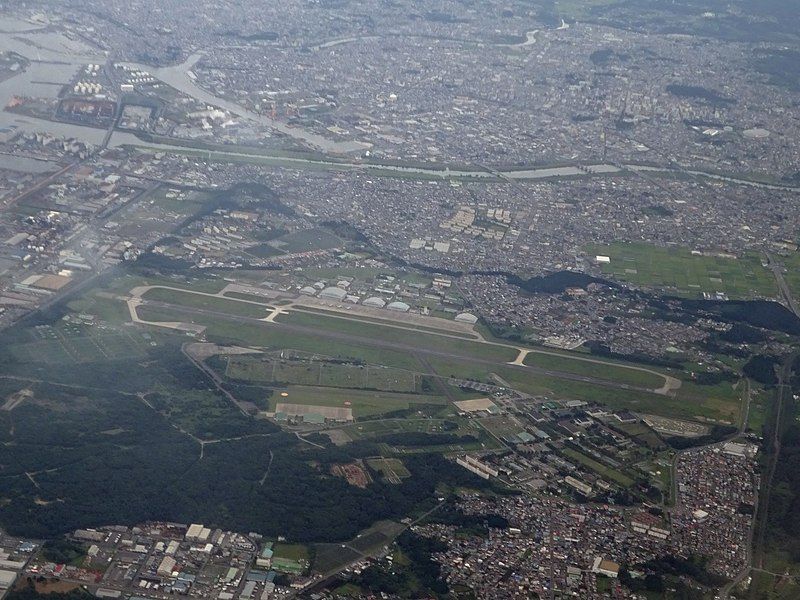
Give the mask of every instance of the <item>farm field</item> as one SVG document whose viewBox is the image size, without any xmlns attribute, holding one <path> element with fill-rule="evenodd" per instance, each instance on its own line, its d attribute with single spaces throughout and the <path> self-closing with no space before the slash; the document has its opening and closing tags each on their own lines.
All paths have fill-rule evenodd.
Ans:
<svg viewBox="0 0 800 600">
<path fill-rule="evenodd" d="M 773 274 L 761 264 L 761 257 L 753 252 L 739 258 L 694 255 L 689 248 L 664 248 L 642 243 L 631 244 L 616 243 L 608 246 L 590 246 L 586 251 L 592 256 L 600 255 L 610 257 L 610 263 L 601 265 L 602 272 L 616 279 L 643 287 L 660 288 L 680 296 L 699 297 L 704 292 L 711 293 L 722 292 L 732 299 L 746 299 L 754 296 L 773 297 L 778 293 Z"/>
</svg>

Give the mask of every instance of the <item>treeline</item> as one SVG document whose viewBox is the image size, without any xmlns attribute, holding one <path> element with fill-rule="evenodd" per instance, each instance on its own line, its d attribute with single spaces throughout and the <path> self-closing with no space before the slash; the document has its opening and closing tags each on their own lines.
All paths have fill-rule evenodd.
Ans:
<svg viewBox="0 0 800 600">
<path fill-rule="evenodd" d="M 393 446 L 407 446 L 422 447 L 452 445 L 470 444 L 479 441 L 476 437 L 469 435 L 441 434 L 431 434 L 420 432 L 405 432 L 378 436 L 378 440 Z"/>
<path fill-rule="evenodd" d="M 24 586 L 17 589 L 13 589 L 7 593 L 4 600 L 91 600 L 95 597 L 81 588 L 77 588 L 67 592 L 49 592 L 45 594 L 37 592 L 35 588 L 34 581 L 29 577 Z"/>
<path fill-rule="evenodd" d="M 59 564 L 71 563 L 77 559 L 85 556 L 85 552 L 82 546 L 76 542 L 61 538 L 47 541 L 42 545 L 42 557 L 49 561 Z"/>
<path fill-rule="evenodd" d="M 622 565 L 619 575 L 619 580 L 621 584 L 634 592 L 644 594 L 651 593 L 662 593 L 669 589 L 674 590 L 670 598 L 680 598 L 686 600 L 702 600 L 706 598 L 707 588 L 720 588 L 727 580 L 723 577 L 711 573 L 707 568 L 707 558 L 693 555 L 686 558 L 670 555 L 653 559 L 637 566 L 635 570 L 646 572 L 645 577 L 637 578 L 633 577 L 627 565 Z M 687 584 L 687 579 L 698 584 L 699 588 Z"/>
<path fill-rule="evenodd" d="M 378 481 L 363 489 L 349 485 L 345 480 L 329 475 L 328 465 L 376 455 L 379 447 L 369 442 L 319 449 L 300 444 L 295 437 L 283 432 L 205 446 L 203 460 L 198 460 L 199 446 L 141 403 L 117 396 L 90 409 L 73 400 L 61 398 L 72 412 L 53 413 L 40 407 L 21 405 L 14 411 L 15 443 L 0 445 L 0 461 L 7 476 L 0 480 L 0 493 L 11 500 L 0 507 L 0 522 L 11 534 L 48 538 L 80 528 L 115 523 L 131 525 L 150 520 L 197 522 L 234 531 L 251 531 L 301 542 L 333 542 L 349 539 L 378 520 L 403 518 L 436 493 L 437 486 L 484 488 L 491 484 L 438 455 L 411 455 L 403 459 L 412 476 L 395 485 Z M 53 546 L 53 557 L 60 562 L 70 562 L 69 548 Z M 23 473 L 40 471 L 37 489 Z M 38 499 L 61 498 L 60 502 L 38 503 Z M 272 454 L 268 478 L 261 484 Z M 110 436 L 102 431 L 120 431 Z"/>
<path fill-rule="evenodd" d="M 491 513 L 468 515 L 458 508 L 449 504 L 435 512 L 428 518 L 429 522 L 454 526 L 467 529 L 484 529 L 488 528 L 499 529 L 507 529 L 509 526 L 509 521 L 503 516 Z"/>
<path fill-rule="evenodd" d="M 690 437 L 674 436 L 665 438 L 665 442 L 674 449 L 680 450 L 709 445 L 723 440 L 737 432 L 737 428 L 733 426 L 723 425 L 714 425 L 708 434 L 696 437 Z"/>
<path fill-rule="evenodd" d="M 683 365 L 679 360 L 675 360 L 663 357 L 656 357 L 640 353 L 626 354 L 618 353 L 613 351 L 606 345 L 601 342 L 594 340 L 590 340 L 584 344 L 590 351 L 593 355 L 620 360 L 628 362 L 635 362 L 652 366 L 667 368 L 683 369 Z"/>
<path fill-rule="evenodd" d="M 783 407 L 786 416 L 779 425 L 783 429 L 781 436 L 780 458 L 777 462 L 771 488 L 766 526 L 767 530 L 768 546 L 787 552 L 794 563 L 800 562 L 800 521 L 797 517 L 800 512 L 800 424 L 796 417 L 798 413 L 798 403 L 792 398 L 787 398 Z M 790 383 L 794 395 L 800 394 L 800 356 L 793 361 Z M 764 436 L 765 441 L 771 439 L 771 432 L 765 428 Z M 774 427 L 769 422 L 766 427 Z M 772 451 L 767 447 L 766 452 Z"/>
<path fill-rule="evenodd" d="M 370 566 L 354 579 L 353 583 L 374 593 L 388 594 L 405 598 L 443 598 L 448 592 L 448 586 L 441 578 L 440 566 L 432 559 L 432 554 L 447 551 L 447 544 L 438 540 L 420 536 L 406 529 L 395 542 L 407 560 L 407 565 L 396 561 L 393 565 L 379 564 Z"/>
<path fill-rule="evenodd" d="M 800 335 L 800 319 L 785 307 L 777 302 L 761 300 L 751 301 L 727 301 L 688 299 L 680 299 L 681 308 L 689 312 L 697 314 L 707 313 L 714 316 L 722 321 L 734 324 L 745 324 L 755 327 L 776 331 L 780 331 L 793 335 Z"/>
<path fill-rule="evenodd" d="M 711 89 L 700 86 L 679 84 L 670 84 L 666 86 L 666 90 L 677 97 L 681 98 L 702 100 L 713 105 L 727 105 L 736 104 L 735 100 L 726 97 L 716 90 Z"/>
<path fill-rule="evenodd" d="M 775 370 L 780 361 L 777 357 L 765 355 L 753 355 L 742 368 L 744 374 L 758 382 L 767 385 L 774 385 L 779 381 Z"/>
</svg>

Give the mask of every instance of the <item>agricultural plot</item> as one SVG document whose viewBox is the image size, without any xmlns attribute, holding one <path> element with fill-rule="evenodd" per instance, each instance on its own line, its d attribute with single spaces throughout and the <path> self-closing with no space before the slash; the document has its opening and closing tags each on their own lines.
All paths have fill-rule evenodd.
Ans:
<svg viewBox="0 0 800 600">
<path fill-rule="evenodd" d="M 760 257 L 753 252 L 739 258 L 693 254 L 689 248 L 663 248 L 645 244 L 633 244 L 617 243 L 607 246 L 591 246 L 587 250 L 591 256 L 608 256 L 611 262 L 601 265 L 603 273 L 613 278 L 639 286 L 664 289 L 681 296 L 698 297 L 704 292 L 713 294 L 719 292 L 726 294 L 731 299 L 746 299 L 754 296 L 774 297 L 777 292 L 775 280 L 770 271 L 762 265 Z"/>
</svg>

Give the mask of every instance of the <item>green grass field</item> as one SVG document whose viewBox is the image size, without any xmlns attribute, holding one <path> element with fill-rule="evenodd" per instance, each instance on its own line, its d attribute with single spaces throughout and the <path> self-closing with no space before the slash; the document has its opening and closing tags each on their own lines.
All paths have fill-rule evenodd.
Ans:
<svg viewBox="0 0 800 600">
<path fill-rule="evenodd" d="M 733 299 L 749 298 L 755 296 L 774 297 L 777 293 L 776 283 L 770 271 L 762 266 L 760 256 L 753 252 L 739 258 L 693 255 L 689 248 L 664 248 L 642 243 L 616 243 L 608 246 L 589 246 L 586 252 L 591 256 L 601 255 L 610 257 L 611 263 L 600 266 L 604 274 L 638 286 L 664 289 L 681 296 L 698 297 L 705 293 L 723 292 Z"/>
<path fill-rule="evenodd" d="M 382 326 L 378 324 L 306 313 L 294 312 L 279 316 L 276 320 L 282 323 L 301 325 L 320 328 L 331 332 L 342 333 L 359 336 L 416 347 L 464 355 L 482 359 L 503 362 L 513 361 L 518 352 L 511 348 L 484 344 L 474 341 L 422 332 Z"/>
<path fill-rule="evenodd" d="M 270 382 L 328 387 L 359 389 L 371 389 L 386 391 L 411 393 L 419 391 L 418 376 L 413 372 L 381 366 L 352 365 L 311 361 L 289 361 L 278 359 L 264 359 L 248 357 L 231 357 L 228 362 L 226 376 L 236 379 L 251 381 Z"/>
<path fill-rule="evenodd" d="M 196 213 L 208 199 L 207 194 L 197 193 L 189 193 L 177 191 L 172 191 L 167 188 L 160 188 L 148 196 L 148 200 L 152 201 L 158 207 L 171 212 L 188 215 Z M 169 195 L 173 197 L 166 197 Z"/>
<path fill-rule="evenodd" d="M 586 467 L 612 482 L 626 488 L 630 487 L 634 484 L 634 480 L 616 469 L 611 468 L 572 448 L 564 448 L 562 452 L 564 456 L 581 465 Z"/>
<path fill-rule="evenodd" d="M 304 545 L 279 542 L 273 546 L 274 557 L 283 558 L 296 561 L 308 561 L 310 556 L 308 548 Z"/>
<path fill-rule="evenodd" d="M 761 571 L 754 571 L 752 575 L 752 580 L 746 598 L 754 600 L 794 600 L 800 597 L 800 585 L 789 577 L 783 578 Z"/>
<path fill-rule="evenodd" d="M 504 416 L 493 416 L 484 418 L 479 420 L 480 425 L 493 435 L 500 438 L 512 437 L 524 431 L 524 428 L 515 420 L 510 417 Z"/>
<path fill-rule="evenodd" d="M 607 364 L 601 364 L 573 358 L 567 355 L 560 356 L 531 352 L 524 360 L 524 364 L 545 369 L 565 372 L 588 376 L 593 378 L 612 381 L 649 389 L 659 389 L 664 383 L 664 378 L 656 374 L 626 367 Z"/>
<path fill-rule="evenodd" d="M 341 429 L 353 440 L 368 439 L 390 434 L 411 432 L 432 434 L 443 433 L 452 433 L 458 435 L 478 434 L 476 427 L 470 422 L 454 418 L 446 420 L 455 422 L 460 426 L 455 431 L 444 428 L 445 419 L 418 418 L 401 418 L 363 421 L 345 426 Z"/>
<path fill-rule="evenodd" d="M 294 253 L 311 251 L 316 250 L 324 250 L 342 246 L 342 240 L 327 231 L 320 229 L 310 229 L 291 233 L 283 236 L 273 241 L 272 244 L 281 251 L 288 253 Z"/>
<path fill-rule="evenodd" d="M 310 334 L 301 334 L 282 331 L 268 324 L 248 323 L 233 321 L 220 317 L 205 316 L 198 318 L 177 308 L 169 309 L 141 306 L 138 310 L 141 319 L 156 321 L 179 321 L 190 322 L 194 320 L 206 326 L 209 339 L 223 343 L 235 343 L 267 348 L 273 350 L 295 350 L 307 352 L 317 356 L 335 358 L 350 361 L 362 361 L 370 364 L 391 366 L 403 369 L 415 370 L 420 368 L 418 361 L 409 353 L 382 348 L 376 348 L 365 345 L 330 340 Z"/>
<path fill-rule="evenodd" d="M 194 308 L 200 308 L 238 316 L 257 318 L 264 318 L 271 312 L 268 308 L 234 299 L 228 299 L 220 297 L 209 296 L 163 288 L 154 288 L 149 290 L 142 296 L 144 300 L 150 300 Z"/>
<path fill-rule="evenodd" d="M 513 387 L 528 394 L 547 396 L 557 399 L 573 399 L 599 403 L 615 410 L 629 410 L 691 420 L 736 421 L 741 407 L 739 397 L 730 386 L 697 386 L 684 381 L 676 396 L 666 396 L 653 393 L 607 387 L 579 381 L 572 381 L 544 375 L 533 374 L 507 365 L 489 366 L 435 357 L 431 357 L 428 363 L 441 375 L 490 382 L 490 372 L 499 375 Z"/>
<path fill-rule="evenodd" d="M 416 404 L 446 405 L 447 401 L 443 397 L 430 395 L 367 391 L 309 386 L 290 385 L 286 389 L 287 396 L 274 396 L 269 400 L 270 410 L 274 410 L 277 402 L 307 405 L 341 407 L 345 406 L 345 402 L 350 402 L 354 417 L 359 418 L 384 414 L 390 412 L 407 409 Z"/>
<path fill-rule="evenodd" d="M 467 339 L 475 339 L 474 335 L 468 332 L 449 329 L 441 327 L 437 322 L 431 319 L 428 326 L 420 325 L 410 322 L 399 322 L 392 319 L 392 312 L 386 311 L 386 318 L 380 318 L 369 316 L 347 314 L 313 307 L 304 306 L 291 309 L 291 312 L 297 315 L 305 314 L 311 316 L 317 315 L 328 318 L 338 318 L 341 320 L 357 321 L 365 324 L 371 324 L 396 327 L 401 326 L 406 329 L 428 333 L 442 334 Z M 453 315 L 450 315 L 448 320 L 452 320 Z M 442 314 L 437 316 L 442 319 Z"/>
<path fill-rule="evenodd" d="M 31 363 L 60 364 L 102 362 L 100 361 L 137 359 L 144 357 L 146 348 L 151 344 L 139 331 L 131 330 L 74 326 L 64 326 L 60 324 L 56 327 L 49 326 L 33 329 L 35 333 L 33 341 L 10 345 L 10 351 L 20 360 Z"/>
<path fill-rule="evenodd" d="M 428 355 L 427 360 L 438 375 L 492 382 L 492 373 L 508 382 L 510 386 L 528 394 L 601 403 L 612 409 L 625 409 L 688 420 L 707 420 L 730 423 L 737 422 L 740 406 L 739 396 L 729 386 L 699 386 L 685 381 L 674 397 L 568 380 L 553 376 L 534 374 L 522 368 L 504 364 L 516 356 L 514 349 L 464 340 L 340 319 L 296 313 L 284 316 L 285 322 L 292 322 L 336 333 L 344 333 L 370 339 L 378 339 L 425 350 L 458 354 L 459 359 Z M 243 323 L 220 317 L 205 315 L 199 317 L 184 313 L 178 309 L 160 309 L 144 306 L 139 309 L 141 318 L 157 320 L 198 321 L 207 326 L 206 335 L 210 340 L 263 347 L 273 350 L 297 350 L 324 356 L 418 371 L 422 368 L 412 352 L 375 348 L 355 342 L 344 342 L 310 334 L 283 331 L 267 323 Z M 491 361 L 496 364 L 486 364 L 476 361 Z M 632 371 L 637 379 L 640 372 Z"/>
<path fill-rule="evenodd" d="M 595 7 L 601 8 L 607 5 L 614 4 L 615 0 L 555 0 L 555 8 L 557 15 L 567 20 L 582 19 L 588 17 L 591 13 L 591 9 Z"/>
<path fill-rule="evenodd" d="M 786 270 L 784 274 L 784 278 L 795 300 L 800 302 L 800 251 L 796 251 L 786 256 L 775 256 L 776 261 L 782 263 Z"/>
<path fill-rule="evenodd" d="M 379 472 L 390 481 L 394 481 L 410 477 L 411 473 L 405 467 L 401 460 L 393 458 L 382 458 L 367 459 L 367 463 L 370 467 Z"/>
</svg>

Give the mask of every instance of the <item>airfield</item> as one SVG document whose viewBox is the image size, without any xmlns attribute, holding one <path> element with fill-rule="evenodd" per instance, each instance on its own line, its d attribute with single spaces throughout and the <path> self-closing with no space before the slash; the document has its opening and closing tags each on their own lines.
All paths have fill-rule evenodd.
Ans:
<svg viewBox="0 0 800 600">
<path fill-rule="evenodd" d="M 345 400 L 351 404 L 354 417 L 372 416 L 416 404 L 443 404 L 464 398 L 464 388 L 447 384 L 452 380 L 479 382 L 519 394 L 532 404 L 554 398 L 603 403 L 612 409 L 625 409 L 672 418 L 709 423 L 736 424 L 742 399 L 735 391 L 693 384 L 682 373 L 612 360 L 599 359 L 583 352 L 562 352 L 492 339 L 474 326 L 438 317 L 404 314 L 278 293 L 253 286 L 220 282 L 216 289 L 186 287 L 160 283 L 134 286 L 113 298 L 125 305 L 130 322 L 151 328 L 168 330 L 223 345 L 243 346 L 268 355 L 256 358 L 252 355 L 227 357 L 223 376 L 237 380 L 287 386 L 283 403 L 341 406 Z M 274 400 L 263 412 L 275 412 Z"/>
</svg>

